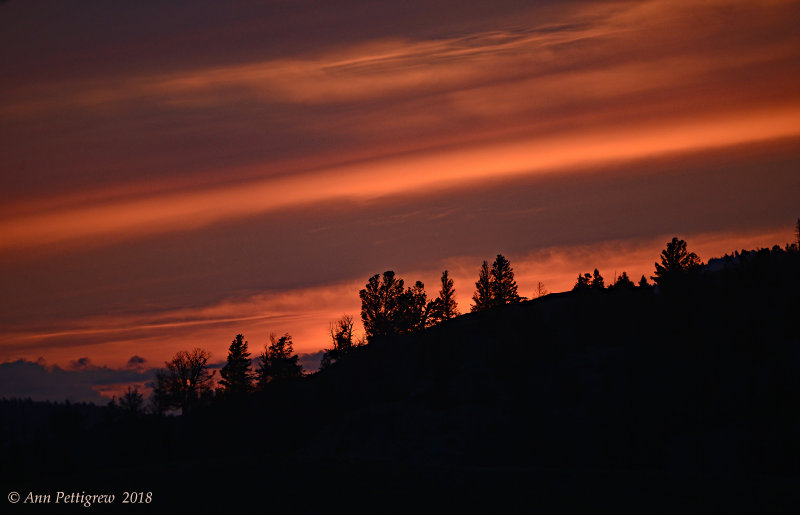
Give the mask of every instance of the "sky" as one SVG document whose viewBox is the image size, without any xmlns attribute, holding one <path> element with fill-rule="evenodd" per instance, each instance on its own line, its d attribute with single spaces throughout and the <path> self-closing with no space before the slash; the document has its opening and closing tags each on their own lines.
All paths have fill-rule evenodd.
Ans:
<svg viewBox="0 0 800 515">
<path fill-rule="evenodd" d="M 512 262 L 522 296 L 533 297 L 540 281 L 551 292 L 570 290 L 578 274 L 598 268 L 608 281 L 624 270 L 633 278 L 652 275 L 659 252 L 676 235 L 705 261 L 734 251 L 791 242 L 800 188 L 800 4 L 793 1 L 450 1 L 194 1 L 9 0 L 0 7 L 0 396 L 105 401 L 129 383 L 145 389 L 153 370 L 180 350 L 204 347 L 218 364 L 236 333 L 244 334 L 255 357 L 272 334 L 290 334 L 309 371 L 329 342 L 329 323 L 344 314 L 360 315 L 359 291 L 370 276 L 392 269 L 409 284 L 420 278 L 435 297 L 442 270 L 450 270 L 461 312 L 468 312 L 480 263 L 502 253 Z"/>
</svg>

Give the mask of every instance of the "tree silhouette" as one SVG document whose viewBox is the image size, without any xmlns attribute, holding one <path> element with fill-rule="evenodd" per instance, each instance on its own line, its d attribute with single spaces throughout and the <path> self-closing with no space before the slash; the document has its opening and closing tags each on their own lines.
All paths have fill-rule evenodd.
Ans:
<svg viewBox="0 0 800 515">
<path fill-rule="evenodd" d="M 162 412 L 172 409 L 181 409 L 182 413 L 187 413 L 202 399 L 210 396 L 214 372 L 208 370 L 208 361 L 211 355 L 204 349 L 196 348 L 191 351 L 180 351 L 169 361 L 165 362 L 166 368 L 156 372 L 156 381 L 153 392 L 156 410 Z"/>
<path fill-rule="evenodd" d="M 428 306 L 428 325 L 434 325 L 442 321 L 451 319 L 459 315 L 455 298 L 454 281 L 448 277 L 448 270 L 444 270 L 441 277 L 441 289 L 438 297 L 430 302 Z"/>
<path fill-rule="evenodd" d="M 659 286 L 671 281 L 676 280 L 700 269 L 703 263 L 694 252 L 687 252 L 687 246 L 686 241 L 673 237 L 671 241 L 667 243 L 666 249 L 662 250 L 660 258 L 661 263 L 655 263 L 655 275 L 651 277 Z"/>
<path fill-rule="evenodd" d="M 602 276 L 596 267 L 593 272 L 591 284 L 591 288 L 595 290 L 604 290 L 605 288 L 604 280 Z"/>
<path fill-rule="evenodd" d="M 421 281 L 416 281 L 413 286 L 403 290 L 404 280 L 395 277 L 394 271 L 385 271 L 382 278 L 376 274 L 369 279 L 366 287 L 358 292 L 362 302 L 361 316 L 368 342 L 373 341 L 375 337 L 412 332 L 425 328 L 430 307 L 428 303 L 424 285 Z"/>
<path fill-rule="evenodd" d="M 398 312 L 393 324 L 394 328 L 394 333 L 400 334 L 424 329 L 426 326 L 428 311 L 427 295 L 424 288 L 424 284 L 420 281 L 416 281 L 413 287 L 409 287 L 400 296 L 398 304 Z"/>
<path fill-rule="evenodd" d="M 546 288 L 544 283 L 540 281 L 538 282 L 537 283 L 536 292 L 536 296 L 537 298 L 545 296 L 549 294 L 549 292 Z"/>
<path fill-rule="evenodd" d="M 126 392 L 119 398 L 119 408 L 128 415 L 135 416 L 139 415 L 143 413 L 144 399 L 142 394 L 137 390 L 139 388 L 128 386 Z M 110 402 L 109 406 L 116 406 L 116 404 L 112 398 L 112 405 Z"/>
<path fill-rule="evenodd" d="M 281 382 L 302 377 L 303 373 L 302 365 L 298 364 L 299 355 L 294 354 L 291 336 L 287 333 L 277 339 L 273 332 L 270 336 L 270 344 L 265 345 L 265 350 L 259 357 L 261 363 L 260 367 L 257 371 L 258 388 L 263 389 L 266 384 L 273 382 Z"/>
<path fill-rule="evenodd" d="M 328 367 L 333 363 L 341 359 L 348 354 L 354 348 L 362 345 L 362 342 L 356 341 L 353 334 L 354 320 L 352 316 L 345 314 L 338 320 L 330 323 L 330 334 L 332 342 L 332 347 L 325 350 L 321 363 L 320 368 L 324 369 Z"/>
<path fill-rule="evenodd" d="M 631 290 L 636 286 L 630 279 L 624 270 L 621 275 L 617 277 L 616 281 L 608 289 L 626 289 Z"/>
<path fill-rule="evenodd" d="M 584 275 L 578 274 L 576 283 L 573 288 L 574 291 L 585 291 L 590 289 L 592 284 L 592 275 L 588 273 L 582 274 Z"/>
<path fill-rule="evenodd" d="M 502 254 L 498 254 L 492 266 L 491 273 L 491 290 L 492 294 L 491 298 L 493 307 L 502 305 L 519 302 L 523 299 L 518 295 L 518 289 L 510 263 Z"/>
<path fill-rule="evenodd" d="M 646 279 L 645 275 L 642 275 L 638 283 L 638 286 L 641 288 L 649 288 L 650 286 L 647 281 L 647 277 Z"/>
<path fill-rule="evenodd" d="M 229 347 L 226 365 L 221 369 L 220 374 L 222 378 L 219 383 L 221 387 L 221 392 L 225 394 L 234 395 L 240 395 L 251 391 L 253 387 L 253 383 L 254 375 L 251 369 L 251 363 L 250 354 L 248 350 L 248 342 L 245 341 L 242 334 L 238 334 L 233 340 Z"/>
<path fill-rule="evenodd" d="M 402 279 L 396 278 L 394 271 L 385 271 L 382 277 L 377 274 L 371 277 L 364 288 L 359 293 L 362 303 L 361 316 L 367 339 L 371 342 L 375 337 L 388 335 L 396 332 L 395 323 L 399 315 L 400 305 L 400 298 L 404 291 L 404 283 Z"/>
<path fill-rule="evenodd" d="M 492 287 L 488 262 L 484 260 L 480 268 L 478 280 L 475 284 L 476 286 L 476 290 L 472 298 L 474 304 L 471 308 L 472 313 L 488 309 L 492 306 Z"/>
</svg>

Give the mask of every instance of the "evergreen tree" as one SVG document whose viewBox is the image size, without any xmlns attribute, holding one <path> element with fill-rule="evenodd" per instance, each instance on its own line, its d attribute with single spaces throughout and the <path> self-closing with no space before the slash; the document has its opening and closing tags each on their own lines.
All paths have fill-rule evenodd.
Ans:
<svg viewBox="0 0 800 515">
<path fill-rule="evenodd" d="M 650 286 L 648 283 L 646 278 L 645 275 L 642 275 L 640 279 L 638 284 L 639 288 L 649 288 Z"/>
<path fill-rule="evenodd" d="M 422 281 L 416 281 L 413 286 L 403 290 L 404 280 L 395 277 L 394 271 L 385 271 L 382 278 L 377 274 L 369 279 L 366 287 L 359 292 L 362 303 L 361 316 L 367 340 L 372 342 L 376 337 L 394 334 L 401 334 L 424 329 L 427 324 L 430 305 L 427 301 L 427 296 Z"/>
<path fill-rule="evenodd" d="M 394 271 L 385 271 L 382 277 L 377 274 L 371 277 L 365 287 L 359 293 L 362 303 L 361 316 L 367 340 L 372 341 L 375 337 L 388 335 L 396 332 L 396 323 L 400 314 L 401 297 L 404 292 L 404 283 L 402 279 L 396 278 Z"/>
<path fill-rule="evenodd" d="M 442 320 L 448 320 L 460 315 L 455 298 L 454 281 L 448 277 L 448 270 L 444 270 L 441 277 L 441 289 L 439 293 L 438 300 L 440 301 L 441 307 L 440 315 Z"/>
<path fill-rule="evenodd" d="M 432 326 L 460 315 L 455 298 L 455 293 L 453 280 L 449 278 L 447 269 L 441 275 L 441 282 L 442 286 L 438 297 L 430 302 L 427 307 L 428 316 L 427 319 L 427 325 Z"/>
<path fill-rule="evenodd" d="M 393 321 L 393 332 L 397 334 L 401 334 L 424 329 L 426 326 L 428 311 L 427 295 L 424 288 L 424 284 L 420 281 L 416 281 L 413 287 L 409 287 L 399 298 L 397 317 Z"/>
<path fill-rule="evenodd" d="M 632 289 L 636 286 L 630 279 L 624 270 L 621 275 L 617 278 L 613 285 L 608 288 L 610 289 Z"/>
<path fill-rule="evenodd" d="M 240 395 L 251 391 L 253 386 L 253 373 L 251 369 L 251 363 L 250 354 L 248 350 L 248 343 L 243 338 L 243 334 L 238 334 L 233 340 L 229 347 L 226 365 L 221 369 L 220 374 L 222 378 L 220 384 L 222 393 L 233 395 Z"/>
<path fill-rule="evenodd" d="M 667 282 L 677 280 L 699 270 L 703 263 L 694 252 L 687 252 L 687 246 L 686 241 L 673 237 L 671 241 L 667 243 L 666 249 L 662 251 L 660 257 L 661 263 L 655 263 L 655 275 L 651 277 L 660 287 Z"/>
<path fill-rule="evenodd" d="M 573 291 L 584 291 L 589 290 L 592 284 L 592 276 L 588 273 L 582 274 L 584 275 L 578 274 L 576 283 L 573 288 Z"/>
<path fill-rule="evenodd" d="M 472 313 L 473 312 L 483 311 L 492 307 L 492 287 L 488 262 L 484 260 L 480 268 L 478 281 L 475 284 L 476 286 L 476 290 L 472 298 L 474 304 L 471 308 Z"/>
<path fill-rule="evenodd" d="M 503 255 L 498 254 L 492 266 L 490 282 L 491 286 L 491 305 L 496 306 L 519 302 L 523 299 L 518 294 L 518 289 L 510 263 Z"/>
<path fill-rule="evenodd" d="M 595 290 L 605 290 L 604 280 L 602 276 L 597 268 L 594 268 L 591 284 L 591 288 Z"/>
<path fill-rule="evenodd" d="M 270 335 L 270 344 L 265 346 L 265 350 L 259 357 L 261 364 L 257 372 L 258 388 L 263 389 L 266 384 L 273 382 L 281 382 L 302 377 L 303 373 L 302 367 L 298 362 L 299 356 L 294 354 L 291 336 L 287 333 L 277 339 L 274 333 Z"/>
</svg>

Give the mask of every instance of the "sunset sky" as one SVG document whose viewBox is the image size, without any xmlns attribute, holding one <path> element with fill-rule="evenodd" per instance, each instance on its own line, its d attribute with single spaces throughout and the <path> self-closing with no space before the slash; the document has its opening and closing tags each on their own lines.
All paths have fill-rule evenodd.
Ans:
<svg viewBox="0 0 800 515">
<path fill-rule="evenodd" d="M 522 295 L 532 297 L 539 280 L 552 292 L 570 290 L 578 274 L 598 267 L 608 282 L 624 270 L 633 278 L 652 275 L 658 254 L 672 236 L 683 238 L 704 261 L 737 250 L 790 242 L 800 202 L 800 3 L 794 1 L 510 1 L 206 1 L 11 0 L 0 4 L 0 396 L 101 401 L 129 383 L 145 385 L 153 371 L 178 350 L 205 347 L 219 363 L 236 333 L 243 333 L 255 357 L 272 333 L 291 333 L 296 350 L 316 366 L 319 350 L 328 345 L 328 323 L 345 313 L 360 315 L 358 292 L 369 276 L 392 269 L 409 284 L 420 278 L 435 297 L 441 271 L 450 270 L 461 312 L 468 312 L 480 263 L 502 252 L 513 265 Z"/>
</svg>

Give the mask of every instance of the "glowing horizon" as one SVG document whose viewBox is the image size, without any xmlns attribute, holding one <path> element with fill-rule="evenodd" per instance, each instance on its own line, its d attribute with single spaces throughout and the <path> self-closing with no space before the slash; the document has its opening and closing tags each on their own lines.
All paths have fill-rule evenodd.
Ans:
<svg viewBox="0 0 800 515">
<path fill-rule="evenodd" d="M 0 301 L 0 360 L 26 359 L 65 364 L 85 357 L 100 365 L 121 366 L 134 354 L 158 364 L 180 348 L 202 344 L 220 359 L 232 337 L 242 331 L 251 342 L 264 340 L 270 331 L 293 334 L 298 352 L 315 352 L 327 344 L 328 322 L 346 312 L 358 317 L 358 290 L 370 275 L 394 268 L 406 281 L 424 279 L 431 297 L 441 269 L 454 275 L 462 311 L 467 309 L 478 264 L 500 252 L 510 258 L 527 297 L 540 279 L 551 292 L 569 289 L 577 273 L 598 267 L 608 280 L 624 266 L 633 279 L 648 275 L 665 239 L 681 235 L 703 259 L 753 245 L 784 244 L 796 216 L 800 146 L 800 37 L 793 23 L 800 11 L 795 1 L 774 0 L 745 4 L 731 0 L 618 2 L 499 2 L 456 10 L 447 2 L 431 1 L 424 10 L 386 5 L 384 13 L 364 13 L 357 3 L 318 6 L 313 15 L 294 3 L 278 16 L 264 3 L 243 0 L 238 17 L 222 16 L 215 4 L 193 3 L 193 24 L 178 23 L 149 4 L 113 5 L 114 27 L 88 19 L 83 3 L 68 4 L 52 20 L 25 2 L 3 2 L 0 20 L 4 73 L 0 80 L 0 265 L 5 280 Z M 363 15 L 363 24 L 342 25 Z"/>
</svg>

